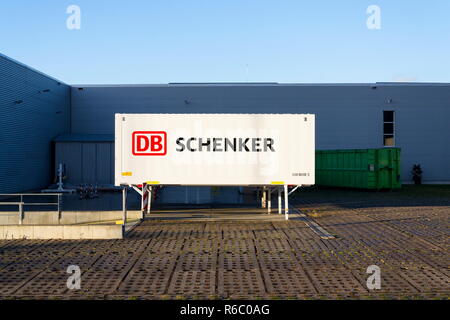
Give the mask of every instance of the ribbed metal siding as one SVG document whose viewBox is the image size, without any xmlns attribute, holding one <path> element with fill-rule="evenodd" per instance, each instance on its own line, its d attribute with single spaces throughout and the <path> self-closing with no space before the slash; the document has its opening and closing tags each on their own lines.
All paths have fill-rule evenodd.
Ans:
<svg viewBox="0 0 450 320">
<path fill-rule="evenodd" d="M 64 182 L 70 184 L 75 185 L 88 183 L 89 184 L 96 184 L 100 186 L 113 186 L 114 172 L 113 160 L 114 154 L 114 144 L 111 142 L 56 142 L 56 151 L 55 162 L 56 166 L 60 163 L 65 164 L 66 168 L 66 178 Z"/>
<path fill-rule="evenodd" d="M 51 142 L 57 135 L 69 131 L 70 123 L 70 87 L 0 55 L 0 192 L 16 192 L 39 189 L 48 186 L 52 177 L 51 158 L 52 160 Z M 41 92 L 49 88 L 50 92 Z M 14 103 L 21 99 L 23 103 Z"/>
<path fill-rule="evenodd" d="M 66 170 L 66 178 L 63 182 L 69 185 L 92 184 L 99 186 L 113 186 L 114 182 L 114 142 L 79 141 L 67 142 L 57 141 L 55 148 L 55 163 L 57 168 L 59 163 L 65 164 Z M 170 186 L 162 189 L 160 193 L 160 202 L 165 203 L 184 203 L 203 204 L 212 202 L 212 197 L 211 188 L 207 187 L 198 187 Z"/>
<path fill-rule="evenodd" d="M 72 88 L 72 133 L 89 134 L 114 134 L 114 113 L 286 113 L 312 113 L 316 115 L 316 148 L 321 149 L 378 148 L 383 147 L 383 110 L 396 110 L 396 146 L 402 149 L 401 177 L 403 181 L 411 181 L 411 169 L 413 164 L 420 163 L 424 171 L 424 182 L 450 182 L 450 150 L 448 143 L 450 136 L 448 121 L 450 114 L 450 85 L 380 85 L 361 84 L 349 85 L 310 85 L 301 86 L 292 85 L 252 86 L 241 85 L 227 86 L 202 85 L 182 86 L 145 86 L 101 87 L 89 86 L 79 91 L 77 86 Z"/>
<path fill-rule="evenodd" d="M 65 164 L 66 170 L 66 179 L 63 181 L 67 183 L 77 184 L 81 183 L 82 179 L 82 157 L 81 159 L 82 151 L 82 143 L 62 143 L 56 142 L 55 151 L 55 167 L 57 168 L 59 163 Z"/>
<path fill-rule="evenodd" d="M 175 186 L 169 186 L 163 188 L 160 193 L 159 201 L 163 203 L 174 204 L 204 204 L 212 202 L 212 195 L 210 187 L 197 187 Z"/>
</svg>

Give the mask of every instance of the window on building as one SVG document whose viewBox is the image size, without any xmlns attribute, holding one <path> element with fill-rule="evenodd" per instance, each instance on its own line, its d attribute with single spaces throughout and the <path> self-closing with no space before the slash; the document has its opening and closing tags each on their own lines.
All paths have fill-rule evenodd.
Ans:
<svg viewBox="0 0 450 320">
<path fill-rule="evenodd" d="M 390 147 L 395 146 L 395 116 L 394 111 L 383 111 L 383 145 L 386 147 Z"/>
</svg>

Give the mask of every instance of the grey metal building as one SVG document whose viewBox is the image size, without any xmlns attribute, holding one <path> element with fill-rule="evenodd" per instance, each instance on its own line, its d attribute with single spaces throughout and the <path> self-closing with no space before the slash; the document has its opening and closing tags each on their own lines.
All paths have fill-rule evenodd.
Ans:
<svg viewBox="0 0 450 320">
<path fill-rule="evenodd" d="M 52 149 L 52 140 L 61 133 L 70 132 L 70 86 L 61 82 L 5 56 L 0 54 L 0 193 L 25 191 L 39 189 L 47 186 L 52 182 L 54 157 Z"/>
<path fill-rule="evenodd" d="M 410 172 L 414 163 L 422 164 L 424 183 L 450 183 L 450 127 L 449 123 L 450 111 L 450 84 L 399 83 L 347 84 L 309 84 L 247 83 L 219 84 L 208 83 L 202 84 L 79 86 L 72 86 L 71 102 L 72 108 L 71 120 L 72 134 L 104 134 L 112 136 L 114 132 L 114 113 L 132 113 L 316 113 L 316 149 L 373 148 L 394 146 L 402 148 L 401 178 L 404 183 L 412 182 Z"/>
<path fill-rule="evenodd" d="M 66 163 L 67 182 L 72 184 L 91 183 L 102 185 L 111 185 L 113 181 L 114 155 L 114 113 L 316 113 L 316 143 L 318 149 L 364 148 L 396 146 L 402 148 L 401 181 L 411 183 L 410 171 L 414 163 L 422 164 L 424 183 L 450 183 L 450 128 L 448 121 L 450 114 L 450 84 L 428 83 L 319 84 L 238 83 L 220 84 L 211 83 L 197 84 L 133 85 L 79 85 L 69 86 L 4 56 L 0 56 L 0 168 L 0 192 L 22 191 L 46 187 L 51 181 L 56 163 Z M 204 191 L 186 192 L 174 189 L 189 198 L 199 198 Z M 54 144 L 54 155 L 51 146 L 52 140 Z"/>
</svg>

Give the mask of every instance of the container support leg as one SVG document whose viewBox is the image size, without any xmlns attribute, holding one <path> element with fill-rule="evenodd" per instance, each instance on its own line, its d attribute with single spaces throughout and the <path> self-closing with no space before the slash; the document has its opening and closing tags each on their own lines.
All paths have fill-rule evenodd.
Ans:
<svg viewBox="0 0 450 320">
<path fill-rule="evenodd" d="M 145 184 L 142 184 L 141 195 L 141 217 L 139 218 L 143 219 L 144 218 L 145 204 L 146 187 Z"/>
<path fill-rule="evenodd" d="M 150 214 L 151 207 L 153 195 L 153 190 L 151 186 L 146 187 L 148 188 L 148 199 L 147 214 Z"/>
<path fill-rule="evenodd" d="M 266 192 L 266 187 L 263 187 L 261 201 L 261 208 L 266 208 L 267 195 Z"/>
<path fill-rule="evenodd" d="M 20 202 L 19 205 L 19 224 L 22 225 L 23 223 L 23 202 Z"/>
<path fill-rule="evenodd" d="M 125 228 L 127 217 L 127 188 L 125 185 L 122 190 L 122 205 L 123 221 L 122 229 L 123 231 L 123 235 L 125 232 Z"/>
<path fill-rule="evenodd" d="M 272 191 L 269 187 L 267 190 L 267 208 L 268 214 L 271 214 L 271 193 Z"/>
<path fill-rule="evenodd" d="M 288 190 L 288 185 L 284 185 L 284 194 L 285 210 L 285 219 L 288 220 L 289 220 L 289 210 L 288 195 L 289 197 Z"/>
<path fill-rule="evenodd" d="M 278 213 L 281 214 L 282 214 L 282 198 L 281 194 L 282 192 L 282 188 L 280 187 L 278 187 Z"/>
<path fill-rule="evenodd" d="M 58 219 L 58 224 L 62 223 L 61 222 L 62 215 L 61 210 L 61 194 L 58 194 L 57 197 L 57 203 Z"/>
</svg>

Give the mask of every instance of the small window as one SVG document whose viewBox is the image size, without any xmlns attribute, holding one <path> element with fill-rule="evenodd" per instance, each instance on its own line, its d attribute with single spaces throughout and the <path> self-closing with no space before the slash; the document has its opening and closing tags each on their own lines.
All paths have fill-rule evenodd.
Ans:
<svg viewBox="0 0 450 320">
<path fill-rule="evenodd" d="M 383 114 L 383 120 L 384 122 L 388 122 L 393 123 L 394 121 L 394 111 L 384 111 Z"/>
<path fill-rule="evenodd" d="M 394 127 L 393 123 L 386 123 L 385 121 L 384 126 L 384 135 L 389 134 L 393 135 L 394 131 Z"/>
<path fill-rule="evenodd" d="M 396 145 L 394 143 L 394 136 L 392 135 L 384 135 L 384 146 L 389 147 Z"/>
<path fill-rule="evenodd" d="M 383 111 L 383 145 L 387 147 L 390 147 L 395 146 L 395 122 L 394 111 Z"/>
</svg>

